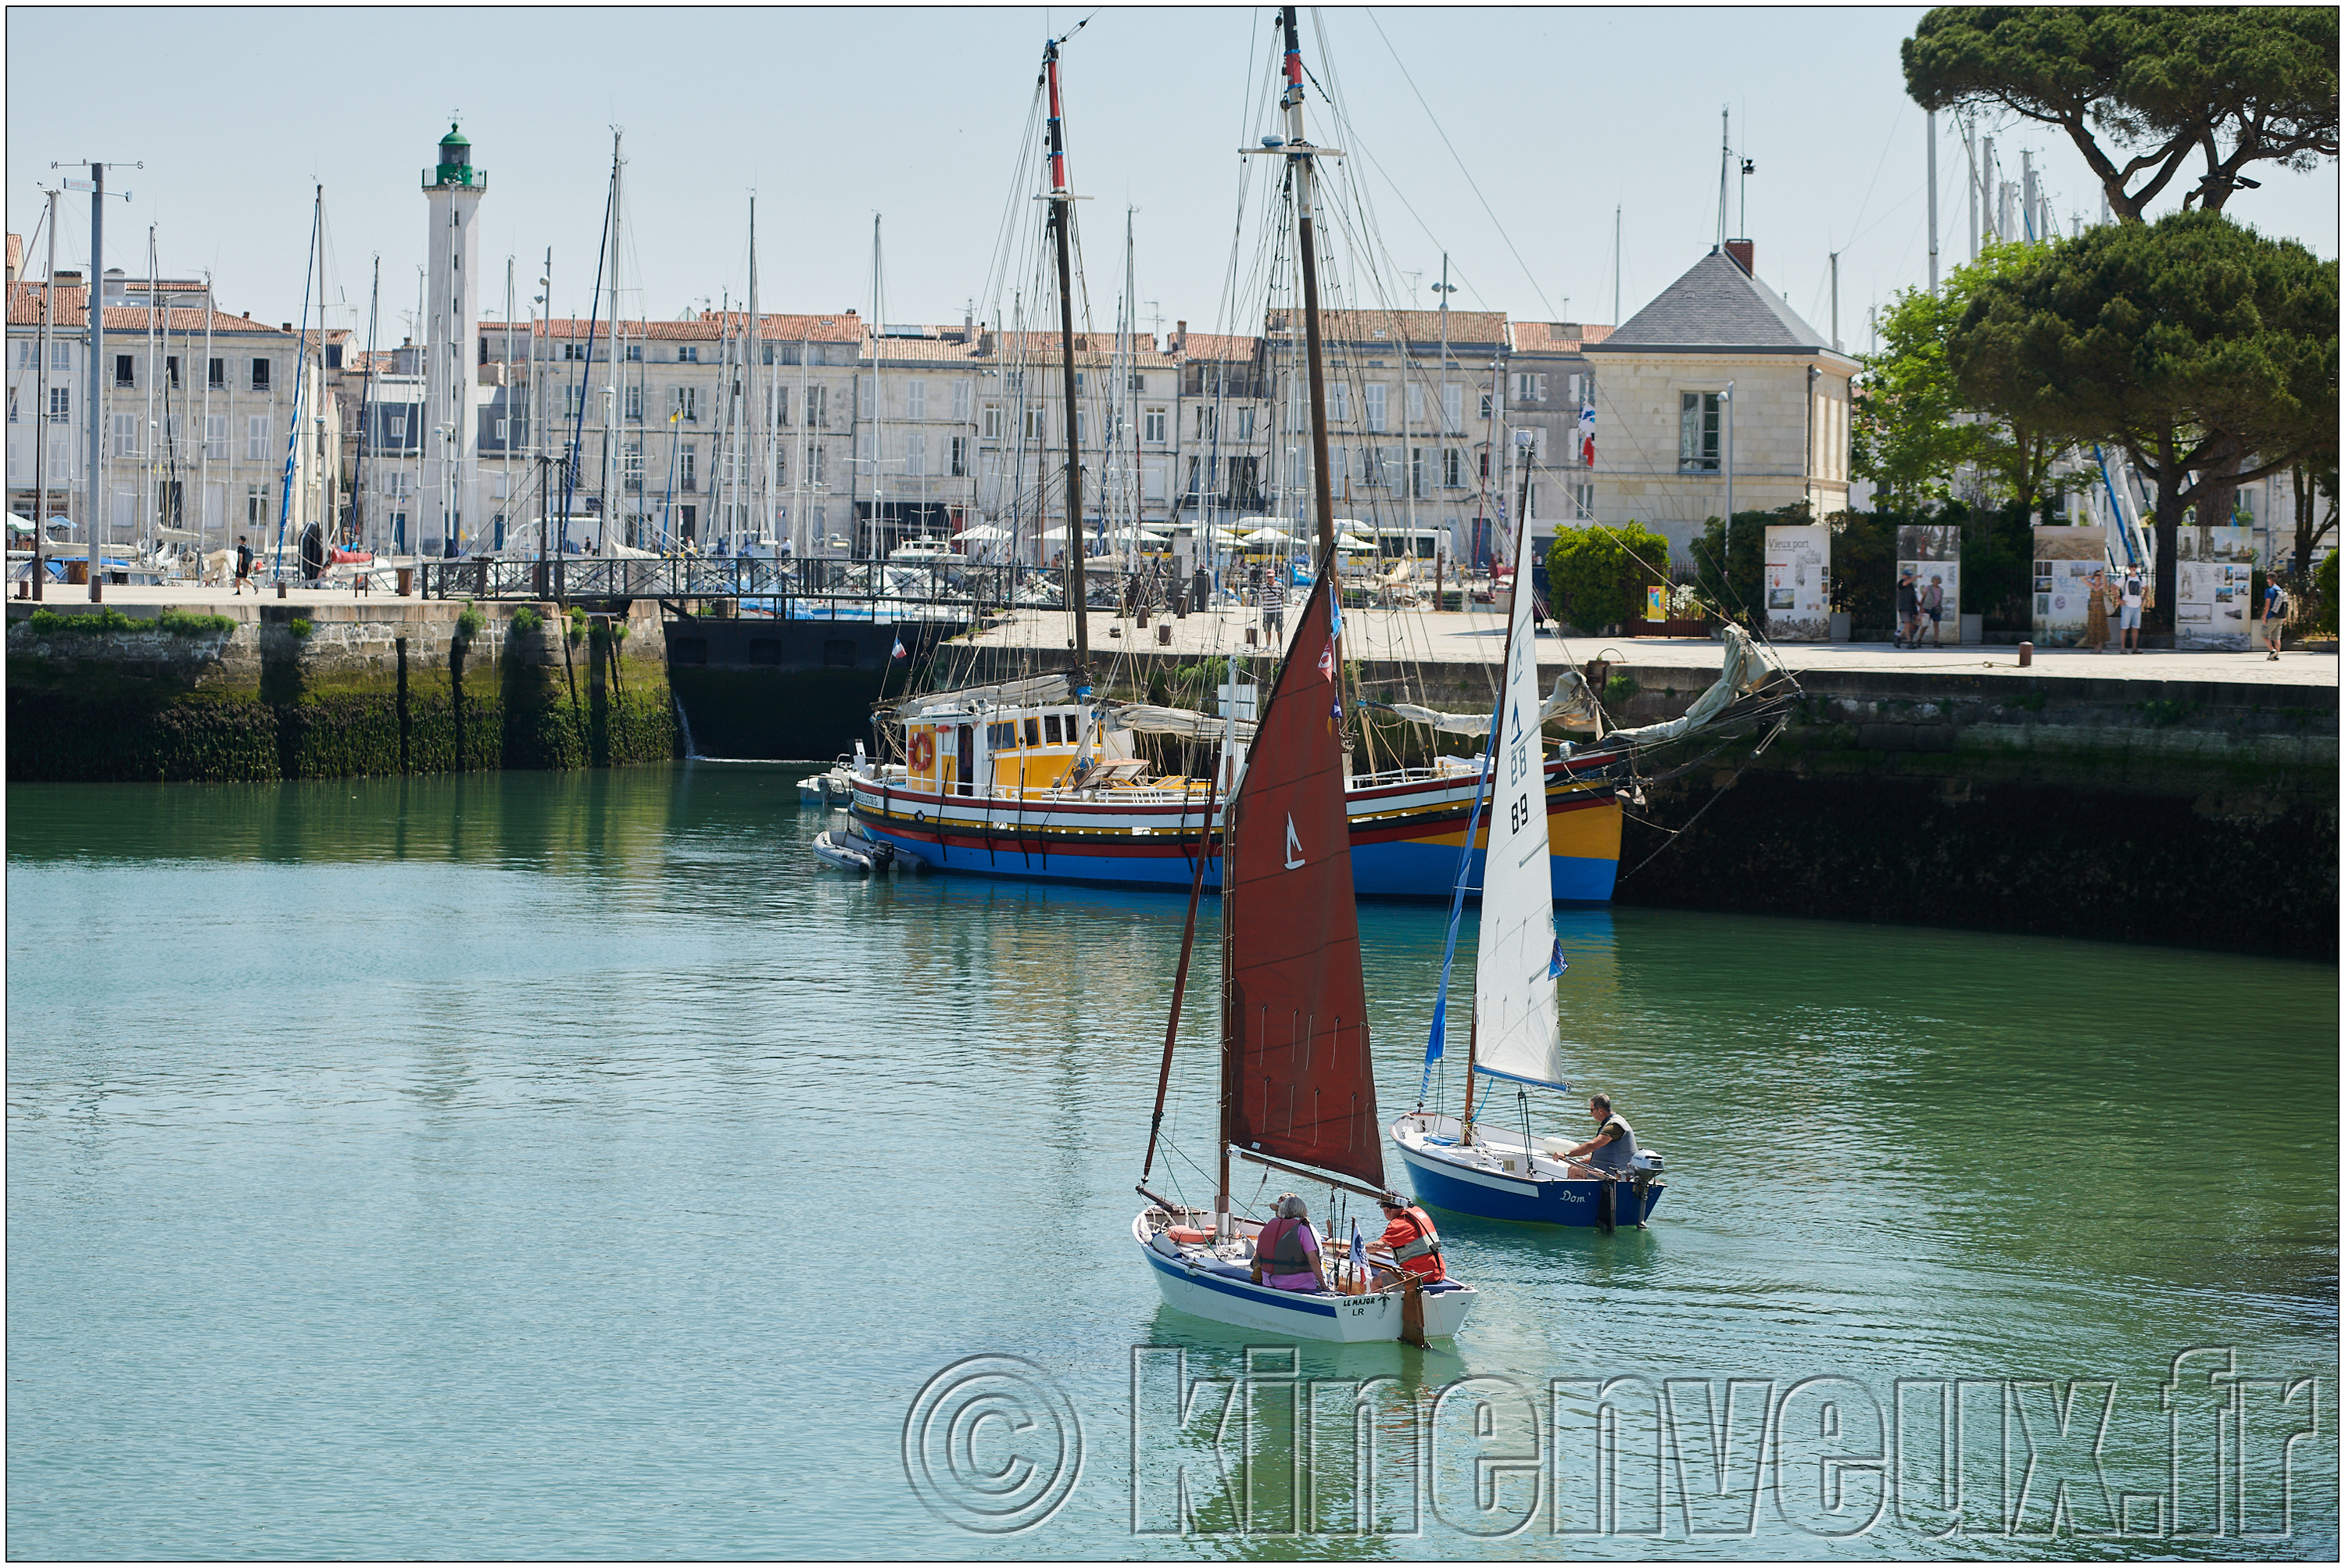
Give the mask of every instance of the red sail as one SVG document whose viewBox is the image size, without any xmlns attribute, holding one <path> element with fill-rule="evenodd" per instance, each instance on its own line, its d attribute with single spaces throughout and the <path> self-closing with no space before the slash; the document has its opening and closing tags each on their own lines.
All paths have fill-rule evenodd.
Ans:
<svg viewBox="0 0 2345 1568">
<path fill-rule="evenodd" d="M 1328 595 L 1334 573 L 1323 565 L 1265 710 L 1227 817 L 1229 852 L 1224 872 L 1225 974 L 1223 1083 L 1228 1141 L 1242 1150 L 1297 1161 L 1384 1187 L 1382 1137 L 1375 1095 L 1344 795 L 1340 662 Z"/>
</svg>

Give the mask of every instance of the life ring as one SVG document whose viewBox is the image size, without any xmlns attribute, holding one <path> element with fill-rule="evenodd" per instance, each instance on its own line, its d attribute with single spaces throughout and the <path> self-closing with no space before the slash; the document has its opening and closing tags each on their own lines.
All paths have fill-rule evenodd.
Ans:
<svg viewBox="0 0 2345 1568">
<path fill-rule="evenodd" d="M 932 767 L 935 756 L 933 732 L 924 729 L 916 733 L 910 744 L 909 756 L 910 766 L 913 772 L 927 773 Z"/>
</svg>

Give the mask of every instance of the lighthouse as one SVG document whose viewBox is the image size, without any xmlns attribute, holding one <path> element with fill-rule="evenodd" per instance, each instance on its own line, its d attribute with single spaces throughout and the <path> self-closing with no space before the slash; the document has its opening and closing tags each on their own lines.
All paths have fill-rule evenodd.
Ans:
<svg viewBox="0 0 2345 1568">
<path fill-rule="evenodd" d="M 461 549 L 472 546 L 479 534 L 477 511 L 478 376 L 474 367 L 478 321 L 473 282 L 478 259 L 478 209 L 486 186 L 485 172 L 472 164 L 471 145 L 453 122 L 438 146 L 436 165 L 423 171 L 421 184 L 429 204 L 431 230 L 427 249 L 425 350 L 421 490 L 423 533 L 440 537 L 443 553 L 453 540 Z"/>
</svg>

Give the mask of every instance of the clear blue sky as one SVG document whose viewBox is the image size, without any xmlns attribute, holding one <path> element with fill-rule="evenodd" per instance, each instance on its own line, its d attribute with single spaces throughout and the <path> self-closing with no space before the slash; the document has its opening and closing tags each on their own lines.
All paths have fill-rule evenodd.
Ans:
<svg viewBox="0 0 2345 1568">
<path fill-rule="evenodd" d="M 331 324 L 364 331 L 371 258 L 382 260 L 382 341 L 397 342 L 414 302 L 426 214 L 417 180 L 454 110 L 491 179 L 482 215 L 491 314 L 502 310 L 504 258 L 514 255 L 522 310 L 551 245 L 558 310 L 586 311 L 614 124 L 626 130 L 631 314 L 666 317 L 746 288 L 746 197 L 759 192 L 761 304 L 772 311 L 868 309 L 871 215 L 885 214 L 889 319 L 952 321 L 983 287 L 1046 37 L 1084 13 L 1039 9 L 15 9 L 7 19 L 7 227 L 32 236 L 54 158 L 145 160 L 110 178 L 134 196 L 107 213 L 108 262 L 142 274 L 150 222 L 165 274 L 212 271 L 222 307 L 282 321 L 299 314 L 311 185 L 325 184 Z M 1319 14 L 1393 269 L 1426 291 L 1449 251 L 1459 307 L 1610 321 L 1614 207 L 1622 209 L 1622 307 L 1629 314 L 1710 248 L 1716 224 L 1721 106 L 1731 107 L 1761 275 L 1822 327 L 1828 252 L 1841 249 L 1842 337 L 1861 349 L 1866 306 L 1924 274 L 1924 117 L 1903 95 L 1897 52 L 1921 9 L 1409 9 Z M 1259 125 L 1269 11 L 1107 8 L 1065 47 L 1068 121 L 1097 314 L 1111 315 L 1120 281 L 1122 208 L 1133 205 L 1141 319 L 1215 327 L 1235 214 L 1234 149 Z M 2230 213 L 2334 257 L 2340 209 L 2334 165 L 2303 177 L 2264 168 Z M 1999 139 L 2007 171 L 2032 148 L 2061 213 L 2098 214 L 2098 195 L 2066 139 L 2016 124 Z M 1942 246 L 1949 262 L 1963 254 L 1962 145 L 1941 123 Z M 68 198 L 60 264 L 85 260 L 88 201 Z M 1330 67 L 1305 17 L 1304 56 L 1323 81 Z"/>
</svg>

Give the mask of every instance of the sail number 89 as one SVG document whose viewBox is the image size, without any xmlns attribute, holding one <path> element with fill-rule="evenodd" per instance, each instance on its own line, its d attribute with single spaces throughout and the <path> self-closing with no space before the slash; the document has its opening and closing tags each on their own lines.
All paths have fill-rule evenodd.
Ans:
<svg viewBox="0 0 2345 1568">
<path fill-rule="evenodd" d="M 1527 794 L 1517 798 L 1510 810 L 1510 832 L 1520 833 L 1530 821 L 1531 810 Z"/>
</svg>

